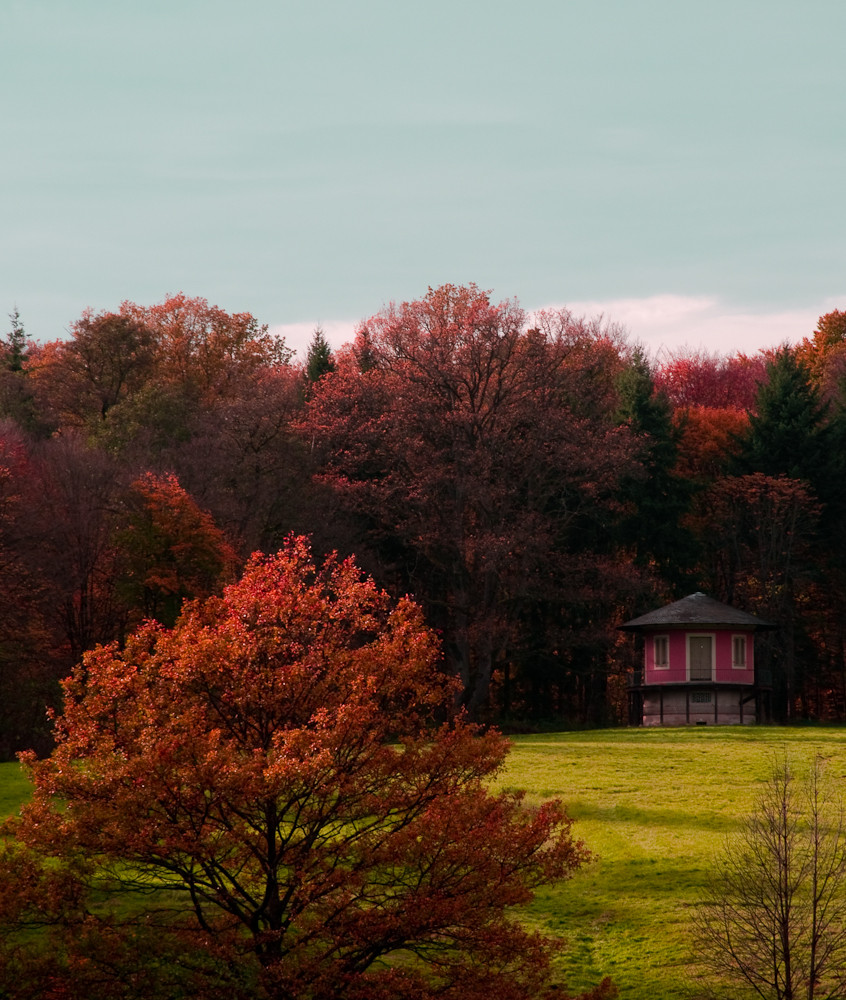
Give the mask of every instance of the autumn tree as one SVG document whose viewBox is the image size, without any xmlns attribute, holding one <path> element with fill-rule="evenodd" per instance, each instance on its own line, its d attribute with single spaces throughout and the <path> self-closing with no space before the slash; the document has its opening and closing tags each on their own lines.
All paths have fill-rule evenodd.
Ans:
<svg viewBox="0 0 846 1000">
<path fill-rule="evenodd" d="M 678 473 L 702 486 L 710 484 L 736 467 L 749 426 L 748 412 L 731 407 L 720 408 L 700 406 L 691 406 L 675 410 L 674 421 L 678 431 Z"/>
<path fill-rule="evenodd" d="M 123 996 L 127 944 L 155 927 L 165 954 L 206 956 L 191 963 L 192 996 L 255 995 L 274 1000 L 535 998 L 547 996 L 552 941 L 522 925 L 512 908 L 529 900 L 534 888 L 568 876 L 589 857 L 557 801 L 529 809 L 514 792 L 492 793 L 488 783 L 502 766 L 508 746 L 496 732 L 482 733 L 451 711 L 455 682 L 440 670 L 438 643 L 412 601 L 392 602 L 348 560 L 315 565 L 304 539 L 293 539 L 275 556 L 253 558 L 242 580 L 219 596 L 188 605 L 172 631 L 147 622 L 120 651 L 114 644 L 94 649 L 66 683 L 64 712 L 57 722 L 57 746 L 49 760 L 25 759 L 35 784 L 34 799 L 13 827 L 18 865 L 0 863 L 7 932 L 19 949 L 45 940 L 13 931 L 37 923 L 39 885 L 53 884 L 47 908 L 63 946 L 52 951 L 70 983 L 99 977 L 98 997 Z M 153 976 L 161 961 L 147 962 L 142 940 L 131 959 L 134 974 Z M 104 955 L 93 927 L 121 946 Z M 608 983 L 594 995 L 612 996 Z M 31 975 L 44 973 L 35 959 Z"/>
<path fill-rule="evenodd" d="M 307 447 L 295 430 L 303 405 L 300 374 L 296 368 L 282 365 L 257 371 L 237 392 L 194 415 L 189 438 L 175 443 L 166 450 L 167 463 L 198 502 L 211 513 L 243 558 L 255 550 L 275 551 L 289 532 L 317 532 L 321 521 L 315 517 Z"/>
<path fill-rule="evenodd" d="M 759 383 L 765 379 L 766 359 L 762 353 L 751 357 L 741 354 L 726 356 L 702 350 L 695 351 L 685 348 L 661 358 L 656 367 L 655 380 L 658 390 L 665 393 L 674 407 L 704 406 L 709 408 L 747 410 L 753 409 Z"/>
<path fill-rule="evenodd" d="M 33 746 L 46 753 L 52 744 L 46 710 L 60 701 L 59 680 L 68 674 L 83 650 L 95 641 L 114 638 L 116 622 L 113 612 L 108 509 L 115 485 L 113 464 L 70 438 L 34 443 L 15 421 L 0 421 L 0 606 L 4 607 L 0 622 L 0 756 L 7 760 L 17 751 Z"/>
<path fill-rule="evenodd" d="M 834 310 L 819 318 L 813 337 L 803 339 L 795 348 L 796 356 L 806 367 L 825 400 L 841 402 L 846 401 L 843 390 L 846 390 L 846 311 Z"/>
<path fill-rule="evenodd" d="M 119 501 L 127 485 L 127 475 L 114 457 L 91 446 L 80 434 L 70 433 L 38 444 L 32 451 L 29 480 L 26 484 L 30 549 L 29 563 L 50 590 L 49 617 L 62 642 L 63 653 L 55 665 L 63 677 L 93 645 L 113 639 L 123 631 L 126 613 L 116 598 L 117 555 L 113 538 Z"/>
<path fill-rule="evenodd" d="M 179 294 L 148 308 L 124 302 L 120 313 L 146 325 L 157 341 L 153 379 L 115 416 L 107 444 L 140 466 L 175 473 L 183 485 L 214 518 L 244 557 L 257 548 L 277 547 L 288 530 L 308 528 L 299 523 L 293 510 L 301 501 L 309 480 L 291 426 L 302 401 L 299 373 L 288 364 L 292 352 L 249 313 L 229 313 L 203 300 Z"/>
<path fill-rule="evenodd" d="M 91 438 L 113 451 L 124 452 L 132 444 L 142 443 L 150 450 L 159 450 L 171 439 L 189 436 L 193 415 L 244 391 L 244 384 L 264 369 L 286 364 L 292 353 L 249 313 L 228 313 L 200 298 L 191 298 L 181 293 L 149 308 L 125 301 L 117 312 L 87 312 L 70 328 L 71 338 L 45 345 L 40 354 L 35 384 L 42 407 L 51 406 L 57 426 L 83 427 Z"/>
<path fill-rule="evenodd" d="M 185 600 L 210 596 L 233 576 L 237 560 L 234 551 L 208 513 L 200 509 L 194 500 L 181 486 L 175 476 L 146 473 L 132 484 L 124 502 L 125 510 L 119 521 L 114 541 L 119 550 L 119 571 L 117 583 L 119 595 L 136 619 L 152 618 L 166 625 L 173 625 Z"/>
<path fill-rule="evenodd" d="M 112 409 L 139 390 L 151 376 L 155 353 L 155 344 L 152 332 L 142 323 L 133 318 L 112 313 L 86 311 L 78 322 L 72 324 L 70 340 L 52 343 L 42 354 L 37 384 L 41 393 L 46 395 L 61 425 L 87 428 L 93 434 L 99 433 L 101 424 L 108 419 Z"/>
<path fill-rule="evenodd" d="M 846 341 L 846 311 L 840 310 L 833 310 L 819 318 L 812 342 L 818 350 L 824 353 L 840 346 Z"/>
<path fill-rule="evenodd" d="M 142 324 L 152 332 L 157 345 L 157 370 L 158 378 L 190 399 L 208 402 L 227 395 L 247 378 L 266 368 L 287 364 L 292 354 L 284 343 L 249 313 L 229 313 L 201 298 L 193 298 L 180 293 L 169 297 L 161 303 L 147 307 L 128 302 L 122 303 L 120 315 Z"/>
<path fill-rule="evenodd" d="M 504 661 L 539 628 L 525 609 L 535 598 L 547 603 L 542 617 L 555 609 L 559 648 L 567 647 L 567 628 L 559 625 L 561 609 L 588 592 L 579 585 L 591 576 L 594 591 L 610 601 L 618 589 L 606 572 L 613 561 L 592 558 L 592 545 L 609 546 L 620 478 L 632 465 L 629 430 L 614 420 L 616 374 L 622 366 L 618 333 L 600 322 L 579 321 L 564 310 L 540 314 L 529 329 L 524 313 L 513 300 L 495 304 L 475 286 L 431 289 L 423 299 L 390 306 L 363 324 L 349 357 L 316 385 L 303 426 L 304 439 L 313 445 L 323 476 L 358 523 L 360 533 L 393 586 L 419 595 L 432 621 L 444 632 L 446 660 L 463 681 L 465 703 L 474 716 L 485 711 L 494 664 Z M 583 704 L 594 703 L 592 680 L 602 703 L 601 656 L 589 662 Z"/>
</svg>

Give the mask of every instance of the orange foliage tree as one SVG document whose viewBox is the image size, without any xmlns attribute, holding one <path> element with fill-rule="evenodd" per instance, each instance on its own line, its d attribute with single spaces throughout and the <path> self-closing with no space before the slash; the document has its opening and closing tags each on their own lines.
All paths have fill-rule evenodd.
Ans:
<svg viewBox="0 0 846 1000">
<path fill-rule="evenodd" d="M 57 748 L 47 761 L 25 758 L 35 783 L 35 797 L 14 827 L 17 837 L 0 860 L 0 915 L 19 927 L 50 923 L 65 936 L 43 963 L 32 957 L 25 976 L 46 995 L 80 996 L 95 983 L 97 997 L 128 996 L 121 956 L 131 955 L 132 975 L 144 976 L 144 997 L 157 996 L 156 968 L 170 982 L 184 970 L 181 988 L 192 996 L 382 1000 L 438 998 L 534 998 L 547 996 L 552 941 L 523 927 L 510 908 L 530 900 L 533 888 L 567 876 L 589 857 L 558 801 L 528 809 L 517 793 L 492 793 L 487 785 L 503 764 L 508 744 L 494 731 L 482 734 L 459 715 L 442 722 L 454 699 L 454 681 L 438 670 L 439 644 L 412 601 L 392 602 L 349 561 L 330 560 L 317 569 L 304 539 L 293 538 L 275 557 L 254 557 L 241 580 L 221 596 L 188 605 L 172 631 L 148 622 L 120 652 L 115 645 L 94 649 L 65 685 L 65 714 L 57 721 Z M 123 900 L 116 913 L 84 894 L 97 888 Z M 21 972 L 26 959 L 7 950 L 7 976 Z M 58 967 L 67 992 L 51 994 Z M 93 927 L 115 943 L 105 954 Z M 592 995 L 613 996 L 607 982 Z M 144 951 L 155 929 L 153 955 Z"/>
<path fill-rule="evenodd" d="M 228 313 L 202 298 L 193 298 L 179 293 L 154 306 L 145 307 L 129 302 L 122 303 L 120 315 L 140 323 L 152 332 L 157 346 L 159 378 L 180 384 L 192 395 L 205 400 L 228 395 L 244 376 L 251 376 L 263 368 L 287 363 L 291 356 L 283 341 L 273 335 L 249 313 Z"/>
<path fill-rule="evenodd" d="M 185 423 L 199 409 L 245 393 L 247 384 L 265 369 L 286 365 L 292 353 L 249 313 L 228 313 L 200 298 L 191 298 L 181 293 L 149 308 L 125 301 L 118 312 L 86 313 L 70 327 L 71 338 L 45 344 L 28 364 L 41 410 L 50 416 L 55 427 L 84 427 L 90 436 L 118 451 L 139 436 L 165 439 L 185 437 Z"/>
<path fill-rule="evenodd" d="M 743 440 L 749 430 L 749 417 L 747 412 L 731 407 L 716 408 L 696 405 L 677 410 L 675 416 L 677 426 L 680 432 L 678 447 L 678 470 L 679 474 L 702 483 L 711 482 L 723 474 L 740 455 Z"/>
<path fill-rule="evenodd" d="M 127 505 L 126 524 L 118 533 L 116 539 L 124 566 L 118 589 L 131 608 L 142 615 L 170 625 L 174 624 L 184 599 L 208 597 L 233 576 L 237 560 L 235 553 L 209 514 L 201 509 L 173 475 L 158 476 L 147 472 L 132 484 Z"/>
<path fill-rule="evenodd" d="M 844 371 L 846 367 L 846 311 L 835 310 L 820 317 L 812 338 L 805 338 L 796 346 L 796 356 L 806 367 L 826 398 L 836 397 L 842 399 Z"/>
</svg>

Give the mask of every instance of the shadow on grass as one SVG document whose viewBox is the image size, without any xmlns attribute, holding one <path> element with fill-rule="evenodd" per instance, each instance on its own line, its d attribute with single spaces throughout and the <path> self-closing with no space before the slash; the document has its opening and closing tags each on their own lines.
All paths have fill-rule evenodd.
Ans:
<svg viewBox="0 0 846 1000">
<path fill-rule="evenodd" d="M 662 809 L 651 809 L 621 804 L 602 806 L 590 801 L 575 799 L 566 800 L 567 813 L 576 821 L 593 820 L 604 824 L 613 823 L 630 823 L 647 828 L 661 827 L 680 830 L 689 829 L 697 829 L 718 833 L 734 833 L 742 827 L 742 820 L 735 816 L 726 815 L 716 812 L 701 812 L 693 814 L 689 811 Z"/>
<path fill-rule="evenodd" d="M 693 902 L 706 884 L 715 863 L 711 857 L 703 856 L 699 865 L 692 866 L 688 863 L 679 863 L 660 857 L 629 858 L 622 860 L 598 858 L 599 876 L 616 898 L 618 909 L 625 911 L 626 901 L 648 901 L 658 896 L 666 897 L 675 904 Z"/>
<path fill-rule="evenodd" d="M 638 937 L 651 935 L 655 927 L 688 925 L 697 907 L 705 896 L 713 868 L 713 860 L 704 857 L 698 865 L 674 863 L 660 857 L 622 860 L 600 859 L 568 882 L 536 890 L 535 897 L 527 910 L 546 928 L 568 939 L 576 932 L 611 940 L 621 935 Z M 666 935 L 666 944 L 671 947 L 677 935 L 676 931 Z"/>
</svg>

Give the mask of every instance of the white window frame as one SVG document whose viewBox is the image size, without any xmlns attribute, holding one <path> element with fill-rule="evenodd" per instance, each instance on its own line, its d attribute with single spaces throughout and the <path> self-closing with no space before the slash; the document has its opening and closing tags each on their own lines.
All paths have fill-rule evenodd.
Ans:
<svg viewBox="0 0 846 1000">
<path fill-rule="evenodd" d="M 670 649 L 669 636 L 665 634 L 653 636 L 653 667 L 657 670 L 668 670 L 670 667 Z M 663 662 L 659 662 L 659 647 L 663 647 L 664 656 Z"/>
<path fill-rule="evenodd" d="M 732 669 L 744 670 L 748 669 L 748 636 L 744 633 L 732 634 Z M 738 661 L 736 654 L 736 650 L 739 645 L 742 650 L 742 661 Z"/>
</svg>

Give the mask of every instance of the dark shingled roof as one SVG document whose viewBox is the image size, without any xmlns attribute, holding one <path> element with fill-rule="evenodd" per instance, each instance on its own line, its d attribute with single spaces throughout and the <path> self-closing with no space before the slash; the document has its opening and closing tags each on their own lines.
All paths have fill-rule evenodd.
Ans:
<svg viewBox="0 0 846 1000">
<path fill-rule="evenodd" d="M 634 632 L 659 628 L 682 628 L 688 626 L 710 626 L 719 627 L 734 626 L 758 630 L 773 629 L 777 626 L 697 592 L 668 605 L 627 622 L 618 628 Z"/>
</svg>

